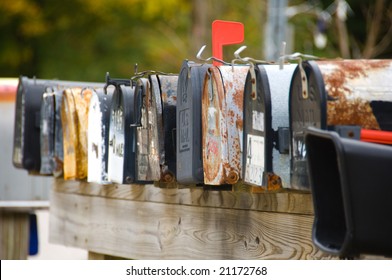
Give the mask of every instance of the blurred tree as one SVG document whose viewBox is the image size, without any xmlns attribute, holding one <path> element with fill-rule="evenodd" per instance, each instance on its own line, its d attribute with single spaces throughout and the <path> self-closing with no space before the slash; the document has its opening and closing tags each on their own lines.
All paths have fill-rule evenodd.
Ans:
<svg viewBox="0 0 392 280">
<path fill-rule="evenodd" d="M 303 52 L 329 58 L 339 57 L 354 58 L 391 58 L 392 52 L 392 0 L 386 0 L 365 1 L 361 0 L 315 0 L 311 1 L 297 0 L 290 0 L 289 5 L 290 9 L 289 22 L 295 29 L 295 51 Z M 320 39 L 319 35 L 321 30 L 325 36 L 326 42 L 325 46 L 318 48 L 315 39 Z"/>
<path fill-rule="evenodd" d="M 263 59 L 263 41 L 267 0 L 248 0 L 244 1 L 230 0 L 219 1 L 209 0 L 166 0 L 156 1 L 134 0 L 72 0 L 64 1 L 42 0 L 2 0 L 0 7 L 0 76 L 35 75 L 40 78 L 52 78 L 94 81 L 103 81 L 107 70 L 114 77 L 130 77 L 133 73 L 134 64 L 138 62 L 139 70 L 153 69 L 170 72 L 178 72 L 183 59 L 195 60 L 195 55 L 202 45 L 207 44 L 205 58 L 211 54 L 211 22 L 216 19 L 230 20 L 243 22 L 245 26 L 245 40 L 243 44 L 249 46 L 243 55 Z M 352 10 L 344 24 L 347 28 L 347 43 L 349 55 L 353 57 L 390 57 L 392 53 L 391 41 L 392 25 L 391 0 L 360 1 L 352 0 L 348 2 Z M 293 50 L 328 57 L 336 57 L 341 56 L 335 21 L 336 13 L 331 7 L 335 0 L 289 0 L 290 9 L 299 5 L 308 7 L 290 15 L 289 22 L 295 29 Z M 223 56 L 227 60 L 231 60 L 238 45 L 225 47 Z M 327 38 L 324 49 L 315 47 L 315 29 L 322 27 L 322 35 L 317 43 L 319 47 L 324 45 L 323 38 Z M 323 21 L 320 15 L 320 11 L 330 11 L 331 21 Z"/>
</svg>

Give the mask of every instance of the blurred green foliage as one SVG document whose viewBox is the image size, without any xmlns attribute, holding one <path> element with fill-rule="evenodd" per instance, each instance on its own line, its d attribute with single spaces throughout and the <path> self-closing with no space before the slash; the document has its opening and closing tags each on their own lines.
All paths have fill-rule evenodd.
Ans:
<svg viewBox="0 0 392 280">
<path fill-rule="evenodd" d="M 70 0 L 66 1 L 46 0 L 1 0 L 0 5 L 0 76 L 18 76 L 22 74 L 42 78 L 56 78 L 67 80 L 103 81 L 107 71 L 114 77 L 130 77 L 134 72 L 134 64 L 138 63 L 139 70 L 151 69 L 170 72 L 178 72 L 184 59 L 194 60 L 197 52 L 203 43 L 209 46 L 203 56 L 211 56 L 211 24 L 214 19 L 230 20 L 243 22 L 245 26 L 245 40 L 243 44 L 249 46 L 243 55 L 263 59 L 263 41 L 264 27 L 267 20 L 266 10 L 267 0 L 248 0 L 244 1 L 232 0 L 219 1 L 209 0 L 148 0 Z M 313 46 L 313 31 L 316 25 L 316 17 L 311 13 L 302 13 L 289 19 L 290 25 L 294 27 L 294 51 L 306 52 L 329 57 L 339 57 L 338 37 L 332 23 L 328 30 L 328 43 L 326 49 L 318 50 Z M 359 53 L 366 39 L 367 11 L 371 11 L 371 6 L 374 1 L 353 1 L 348 1 L 354 13 L 347 21 L 350 37 Z M 309 1 L 312 6 L 324 9 L 334 1 Z M 231 46 L 224 49 L 224 57 L 231 61 L 233 52 L 240 46 Z M 379 56 L 386 57 L 392 53 L 390 46 Z M 308 2 L 291 0 L 288 4 L 292 6 Z M 386 33 L 388 28 L 387 21 L 383 21 L 382 30 Z M 390 0 L 386 0 L 386 12 L 390 7 Z M 195 15 L 196 7 L 200 7 L 199 15 Z"/>
</svg>

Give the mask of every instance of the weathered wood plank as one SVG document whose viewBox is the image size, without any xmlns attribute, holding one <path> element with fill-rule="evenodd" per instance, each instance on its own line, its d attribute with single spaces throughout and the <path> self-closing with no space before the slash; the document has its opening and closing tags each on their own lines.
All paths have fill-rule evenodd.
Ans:
<svg viewBox="0 0 392 280">
<path fill-rule="evenodd" d="M 22 212 L 0 211 L 0 239 L 1 243 L 0 250 L 0 259 L 16 260 L 19 259 L 27 259 L 28 252 L 29 232 L 29 213 Z"/>
<path fill-rule="evenodd" d="M 116 199 L 57 192 L 53 191 L 51 195 L 50 224 L 50 242 L 82 248 L 99 254 L 138 259 L 308 259 L 329 257 L 314 247 L 311 240 L 311 228 L 313 217 L 309 215 L 304 215 L 243 210 L 212 207 L 191 206 L 141 201 L 132 201 L 124 199 Z"/>
<path fill-rule="evenodd" d="M 158 202 L 170 204 L 195 206 L 210 207 L 277 212 L 285 213 L 308 214 L 313 214 L 313 207 L 311 194 L 307 192 L 290 191 L 257 193 L 220 190 L 205 190 L 202 188 L 162 188 L 151 185 L 120 185 L 116 184 L 104 185 L 94 184 L 81 181 L 67 181 L 59 179 L 55 181 L 53 190 L 56 192 L 69 193 L 91 196 L 96 196 L 108 198 L 130 200 L 145 202 Z"/>
</svg>

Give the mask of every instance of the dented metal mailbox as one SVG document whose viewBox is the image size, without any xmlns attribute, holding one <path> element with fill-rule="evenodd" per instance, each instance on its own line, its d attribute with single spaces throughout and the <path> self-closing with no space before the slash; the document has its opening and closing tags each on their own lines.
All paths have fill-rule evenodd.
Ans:
<svg viewBox="0 0 392 280">
<path fill-rule="evenodd" d="M 109 145 L 108 141 L 109 137 L 109 128 L 110 110 L 113 90 L 107 88 L 107 94 L 105 94 L 103 88 L 94 90 L 86 89 L 84 90 L 92 90 L 92 95 L 90 101 L 88 113 L 88 174 L 87 181 L 102 184 L 109 183 L 107 174 L 108 168 L 108 155 Z"/>
<path fill-rule="evenodd" d="M 202 99 L 202 145 L 204 177 L 204 183 L 210 185 L 235 184 L 242 178 L 242 149 L 243 115 L 243 96 L 246 77 L 249 67 L 247 66 L 221 66 L 209 68 L 205 78 Z"/>
<path fill-rule="evenodd" d="M 178 75 L 149 75 L 148 79 L 144 78 L 139 79 L 136 84 L 136 88 L 140 91 L 142 96 L 141 117 L 140 123 L 137 128 L 137 179 L 143 181 L 158 181 L 166 183 L 170 183 L 175 181 L 176 170 L 175 137 L 176 118 L 175 114 L 176 108 L 177 84 Z"/>
<path fill-rule="evenodd" d="M 108 164 L 108 180 L 114 183 L 125 184 L 138 183 L 136 175 L 136 127 L 140 125 L 140 109 L 142 105 L 141 92 L 135 89 L 135 85 L 129 80 L 118 80 L 107 78 L 107 85 L 113 85 L 114 87 L 110 112 L 109 129 L 109 141 Z"/>
<path fill-rule="evenodd" d="M 177 181 L 184 184 L 203 184 L 204 180 L 202 154 L 201 104 L 203 84 L 205 76 L 210 64 L 200 64 L 189 61 L 184 61 L 181 68 L 178 79 L 177 94 L 177 132 L 176 136 L 177 150 Z"/>
<path fill-rule="evenodd" d="M 252 185 L 265 187 L 268 189 L 278 189 L 282 187 L 289 187 L 290 182 L 289 133 L 288 98 L 291 79 L 296 65 L 285 65 L 283 69 L 280 69 L 279 65 L 255 65 L 250 68 L 245 85 L 244 100 L 244 145 L 243 160 L 244 164 L 243 169 L 244 182 Z"/>
<path fill-rule="evenodd" d="M 304 131 L 309 126 L 322 129 L 327 129 L 344 125 L 354 125 L 365 129 L 378 130 L 392 130 L 392 92 L 390 84 L 392 77 L 392 60 L 333 60 L 329 61 L 310 61 L 304 62 L 296 69 L 291 83 L 289 104 L 290 118 L 291 150 L 291 183 L 293 188 L 302 189 L 309 189 L 307 170 L 306 147 L 304 140 Z"/>
</svg>

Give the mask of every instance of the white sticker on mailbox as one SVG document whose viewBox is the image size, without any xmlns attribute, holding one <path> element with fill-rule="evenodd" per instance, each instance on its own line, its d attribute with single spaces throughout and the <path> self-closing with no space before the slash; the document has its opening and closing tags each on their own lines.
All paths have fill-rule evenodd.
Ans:
<svg viewBox="0 0 392 280">
<path fill-rule="evenodd" d="M 248 183 L 260 186 L 262 185 L 264 168 L 264 136 L 248 135 L 247 134 L 246 168 L 244 181 Z"/>
<path fill-rule="evenodd" d="M 255 131 L 256 130 L 264 132 L 264 113 L 262 112 L 257 111 L 253 110 L 252 113 L 252 127 Z"/>
</svg>

